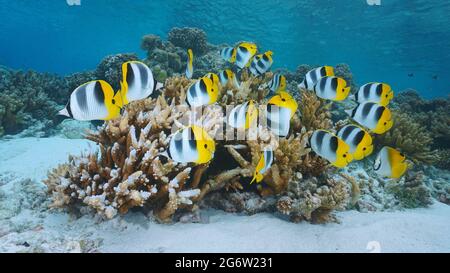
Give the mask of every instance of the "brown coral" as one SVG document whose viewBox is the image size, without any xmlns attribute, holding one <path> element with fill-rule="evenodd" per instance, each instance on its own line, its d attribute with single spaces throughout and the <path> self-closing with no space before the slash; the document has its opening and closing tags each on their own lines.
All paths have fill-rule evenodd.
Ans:
<svg viewBox="0 0 450 273">
<path fill-rule="evenodd" d="M 382 135 L 376 135 L 375 138 L 376 143 L 380 146 L 389 146 L 398 149 L 405 154 L 407 158 L 417 163 L 425 163 L 432 164 L 437 158 L 436 151 L 431 150 L 431 146 L 433 140 L 429 132 L 406 113 L 400 113 L 396 111 L 393 111 L 394 126 L 391 130 Z"/>
</svg>

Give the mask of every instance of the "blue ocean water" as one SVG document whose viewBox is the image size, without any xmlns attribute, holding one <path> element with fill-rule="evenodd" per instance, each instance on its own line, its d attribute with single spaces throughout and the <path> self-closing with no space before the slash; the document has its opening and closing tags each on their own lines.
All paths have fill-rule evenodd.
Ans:
<svg viewBox="0 0 450 273">
<path fill-rule="evenodd" d="M 384 81 L 390 83 L 396 91 L 411 88 L 416 89 L 425 97 L 447 96 L 450 92 L 450 67 L 450 1 L 436 0 L 379 0 L 381 5 L 370 6 L 366 0 L 256 0 L 252 1 L 220 0 L 209 1 L 203 0 L 80 0 L 81 5 L 68 5 L 67 0 L 36 1 L 22 0 L 0 0 L 0 64 L 19 69 L 28 69 L 65 74 L 94 68 L 105 55 L 117 53 L 135 52 L 144 58 L 144 52 L 139 48 L 141 36 L 151 33 L 166 37 L 169 30 L 175 26 L 192 26 L 204 29 L 207 33 L 209 42 L 214 44 L 227 43 L 232 44 L 240 40 L 251 40 L 257 42 L 263 50 L 270 49 L 274 51 L 274 66 L 294 69 L 300 64 L 325 64 L 332 65 L 343 62 L 349 64 L 359 85 L 369 81 Z"/>
</svg>

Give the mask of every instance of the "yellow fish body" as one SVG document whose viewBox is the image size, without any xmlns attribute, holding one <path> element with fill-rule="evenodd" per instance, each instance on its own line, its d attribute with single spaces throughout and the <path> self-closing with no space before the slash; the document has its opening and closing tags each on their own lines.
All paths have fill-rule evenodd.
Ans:
<svg viewBox="0 0 450 273">
<path fill-rule="evenodd" d="M 378 134 L 382 134 L 391 129 L 393 125 L 392 114 L 390 110 L 386 107 L 372 102 L 365 102 L 360 104 L 352 110 L 345 111 L 350 115 L 350 117 L 354 120 L 374 133 Z"/>
<path fill-rule="evenodd" d="M 58 114 L 82 121 L 103 120 L 109 120 L 114 119 L 120 116 L 120 113 L 123 106 L 122 99 L 120 92 L 115 93 L 110 84 L 102 80 L 94 80 L 86 83 L 78 87 L 73 91 L 65 108 L 61 110 Z"/>
<path fill-rule="evenodd" d="M 270 130 L 275 134 L 279 136 L 284 137 L 289 133 L 290 125 L 290 121 L 293 116 L 297 110 L 298 106 L 296 101 L 289 93 L 281 90 L 278 94 L 274 96 L 268 101 L 266 114 L 267 120 L 267 125 Z"/>
<path fill-rule="evenodd" d="M 122 96 L 123 104 L 124 106 L 130 102 L 147 98 L 155 91 L 159 89 L 163 86 L 162 84 L 157 82 L 154 78 L 152 72 L 148 66 L 144 63 L 139 61 L 130 61 L 122 64 L 122 73 L 121 88 L 120 92 Z"/>
<path fill-rule="evenodd" d="M 406 158 L 402 153 L 395 149 L 387 146 L 384 146 L 378 154 L 374 164 L 374 169 L 377 174 L 382 177 L 395 178 L 399 178 L 405 173 L 408 168 L 408 163 L 406 162 Z"/>
<path fill-rule="evenodd" d="M 196 125 L 193 125 L 180 130 L 172 135 L 169 142 L 169 147 L 167 151 L 167 156 L 176 162 L 183 163 L 190 163 L 203 164 L 208 162 L 214 157 L 215 149 L 215 142 L 204 129 Z"/>
<path fill-rule="evenodd" d="M 341 101 L 346 99 L 350 91 L 350 87 L 347 87 L 347 83 L 344 79 L 332 76 L 326 76 L 318 80 L 314 86 L 313 89 L 317 96 L 323 99 L 331 100 L 336 101 Z"/>
<path fill-rule="evenodd" d="M 287 81 L 286 83 L 286 78 L 285 76 L 278 73 L 275 73 L 270 81 L 269 80 L 268 86 L 270 91 L 267 97 L 269 97 L 282 91 L 286 91 Z"/>
<path fill-rule="evenodd" d="M 224 70 L 219 73 L 219 79 L 222 86 L 226 86 L 228 82 L 231 82 L 235 88 L 239 88 L 240 86 L 235 74 L 232 70 L 228 69 Z"/>
<path fill-rule="evenodd" d="M 323 130 L 315 130 L 310 139 L 310 145 L 313 151 L 317 154 L 323 158 L 327 160 L 334 166 L 339 168 L 343 168 L 347 166 L 353 159 L 353 158 L 350 152 L 350 147 L 343 140 L 331 133 L 327 131 Z"/>
<path fill-rule="evenodd" d="M 324 77 L 331 76 L 335 76 L 333 67 L 329 66 L 323 66 L 311 70 L 306 73 L 305 76 L 304 80 L 299 84 L 299 88 L 303 88 L 309 90 L 313 90 L 314 85 L 318 82 L 317 81 Z"/>
<path fill-rule="evenodd" d="M 222 49 L 221 49 L 219 53 L 223 60 L 228 61 L 226 62 L 234 63 L 236 59 L 236 48 L 230 47 L 226 47 Z"/>
<path fill-rule="evenodd" d="M 259 183 L 263 180 L 264 176 L 264 175 L 270 168 L 273 162 L 274 157 L 273 152 L 272 150 L 267 149 L 265 150 L 264 150 L 258 163 L 255 169 L 253 178 L 251 182 L 249 183 L 251 184 L 256 181 L 258 183 Z"/>
<path fill-rule="evenodd" d="M 218 75 L 207 75 L 201 78 L 196 81 L 188 88 L 187 93 L 186 100 L 189 106 L 193 107 L 197 107 L 212 104 L 216 102 L 219 94 L 219 88 L 215 78 Z M 217 80 L 218 83 L 218 77 Z"/>
<path fill-rule="evenodd" d="M 186 78 L 191 79 L 193 75 L 193 53 L 191 49 L 188 49 L 187 53 L 188 57 L 187 63 L 186 72 L 185 71 Z"/>
<path fill-rule="evenodd" d="M 372 102 L 377 103 L 383 106 L 387 106 L 394 97 L 394 93 L 389 85 L 385 83 L 369 83 L 360 87 L 353 97 L 354 100 L 359 103 L 368 102 Z"/>
<path fill-rule="evenodd" d="M 250 62 L 253 57 L 257 52 L 257 48 L 256 44 L 247 42 L 243 42 L 236 46 L 235 50 L 235 59 L 234 63 L 241 69 L 250 65 Z"/>
<path fill-rule="evenodd" d="M 368 156 L 372 153 L 374 148 L 372 138 L 370 134 L 361 128 L 357 126 L 353 125 L 346 125 L 337 132 L 337 136 L 345 142 L 350 148 L 350 152 L 352 155 L 354 160 L 361 160 Z"/>
<path fill-rule="evenodd" d="M 244 103 L 245 104 L 238 105 L 231 110 L 228 117 L 227 122 L 231 127 L 241 129 L 249 129 L 252 124 L 257 120 L 258 116 L 258 109 L 255 104 L 254 100 L 251 100 Z"/>
<path fill-rule="evenodd" d="M 250 71 L 254 76 L 258 76 L 262 75 L 268 71 L 271 67 L 273 63 L 273 59 L 272 58 L 273 52 L 271 51 L 267 51 L 267 52 L 255 56 L 252 60 L 250 66 Z"/>
</svg>

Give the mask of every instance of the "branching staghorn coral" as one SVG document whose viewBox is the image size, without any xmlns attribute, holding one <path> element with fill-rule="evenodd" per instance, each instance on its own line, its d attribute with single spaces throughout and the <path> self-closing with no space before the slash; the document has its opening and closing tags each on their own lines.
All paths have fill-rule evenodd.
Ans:
<svg viewBox="0 0 450 273">
<path fill-rule="evenodd" d="M 431 146 L 433 140 L 429 132 L 422 125 L 418 123 L 406 113 L 400 113 L 394 110 L 393 115 L 394 124 L 393 128 L 384 134 L 375 136 L 375 140 L 379 147 L 387 146 L 394 147 L 404 153 L 406 157 L 416 163 L 433 163 L 437 158 L 436 151 L 431 151 Z"/>
</svg>

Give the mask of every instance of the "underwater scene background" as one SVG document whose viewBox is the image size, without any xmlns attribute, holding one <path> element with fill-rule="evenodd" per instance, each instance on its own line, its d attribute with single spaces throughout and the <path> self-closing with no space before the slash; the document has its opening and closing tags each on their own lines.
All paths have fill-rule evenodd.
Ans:
<svg viewBox="0 0 450 273">
<path fill-rule="evenodd" d="M 11 1 L 0 0 L 0 233 L 0 252 L 387 252 L 450 252 L 450 98 L 449 94 L 450 28 L 450 2 L 434 0 L 386 0 L 184 1 L 105 0 Z M 232 138 L 220 138 L 223 125 Z M 193 119 L 194 106 L 205 107 Z M 183 126 L 186 120 L 192 121 L 196 126 Z M 235 113 L 224 116 L 224 108 Z"/>
<path fill-rule="evenodd" d="M 0 43 L 0 63 L 15 68 L 30 68 L 43 72 L 66 74 L 94 68 L 105 55 L 135 51 L 141 58 L 145 54 L 136 42 L 145 34 L 152 33 L 165 38 L 172 27 L 188 26 L 201 28 L 206 32 L 209 42 L 215 44 L 227 43 L 231 44 L 241 40 L 252 40 L 265 49 L 272 49 L 276 55 L 275 67 L 285 67 L 294 71 L 299 64 L 324 64 L 333 65 L 344 62 L 350 65 L 357 76 L 358 83 L 373 81 L 390 82 L 395 91 L 413 87 L 427 98 L 448 95 L 450 83 L 446 77 L 450 72 L 448 65 L 450 61 L 450 34 L 449 27 L 450 2 L 437 0 L 383 0 L 380 5 L 368 5 L 366 0 L 334 0 L 233 1 L 183 1 L 179 0 L 159 1 L 132 0 L 118 1 L 96 0 L 82 1 L 80 6 L 70 6 L 64 1 L 2 1 L 0 15 L 2 19 Z"/>
</svg>

